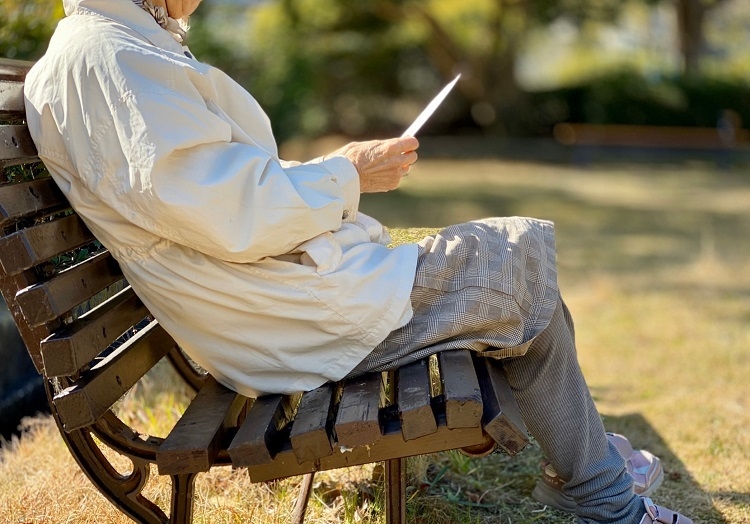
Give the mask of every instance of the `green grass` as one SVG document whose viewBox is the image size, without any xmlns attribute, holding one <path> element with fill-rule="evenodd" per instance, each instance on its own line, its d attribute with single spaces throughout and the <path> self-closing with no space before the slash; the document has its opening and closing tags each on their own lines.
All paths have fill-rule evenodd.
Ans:
<svg viewBox="0 0 750 524">
<path fill-rule="evenodd" d="M 750 400 L 747 383 L 750 371 L 750 180 L 742 170 L 719 171 L 709 164 L 670 166 L 631 165 L 577 168 L 493 161 L 421 161 L 396 193 L 363 197 L 362 208 L 388 225 L 396 242 L 413 241 L 441 226 L 485 216 L 524 215 L 550 219 L 556 223 L 560 287 L 575 319 L 580 361 L 607 428 L 628 435 L 635 446 L 647 448 L 662 458 L 667 478 L 653 499 L 702 523 L 750 523 Z M 538 472 L 539 448 L 534 443 L 515 458 L 499 454 L 472 460 L 453 451 L 409 460 L 408 514 L 410 524 L 573 523 L 573 518 L 537 504 L 530 496 Z M 34 420 L 26 437 L 6 447 L 0 456 L 0 522 L 128 522 L 114 513 L 77 470 L 48 419 Z M 196 501 L 197 523 L 250 522 L 259 524 L 288 522 L 299 480 L 251 485 L 243 473 L 222 467 L 198 479 Z M 383 521 L 379 469 L 371 466 L 318 474 L 307 523 L 374 523 Z M 135 426 L 155 434 L 166 434 L 190 396 L 166 378 L 170 372 L 163 367 L 122 401 L 121 410 Z M 168 489 L 154 476 L 147 489 L 166 501 Z"/>
</svg>

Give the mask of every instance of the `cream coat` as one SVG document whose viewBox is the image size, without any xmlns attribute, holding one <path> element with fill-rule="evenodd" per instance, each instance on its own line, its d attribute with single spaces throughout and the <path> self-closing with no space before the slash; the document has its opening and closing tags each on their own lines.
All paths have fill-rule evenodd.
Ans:
<svg viewBox="0 0 750 524">
<path fill-rule="evenodd" d="M 191 357 L 224 384 L 246 395 L 307 390 L 346 374 L 392 331 L 408 322 L 417 251 L 415 244 L 387 249 L 387 234 L 378 222 L 357 212 L 360 182 L 354 166 L 342 156 L 303 164 L 280 161 L 268 119 L 252 96 L 222 72 L 196 60 L 131 0 L 65 0 L 66 17 L 58 26 L 46 55 L 33 67 L 26 80 L 28 124 L 35 143 L 52 176 L 89 227 L 118 260 L 129 282 L 157 319 Z"/>
</svg>

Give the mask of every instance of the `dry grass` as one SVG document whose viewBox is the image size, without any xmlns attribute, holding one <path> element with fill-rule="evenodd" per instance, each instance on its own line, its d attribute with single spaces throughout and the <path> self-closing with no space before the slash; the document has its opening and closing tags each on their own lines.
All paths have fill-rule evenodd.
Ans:
<svg viewBox="0 0 750 524">
<path fill-rule="evenodd" d="M 626 433 L 636 445 L 648 448 L 662 457 L 668 478 L 654 498 L 704 523 L 750 524 L 750 414 L 747 383 L 750 364 L 750 180 L 741 172 L 719 171 L 708 165 L 661 167 L 632 166 L 578 169 L 489 161 L 422 161 L 398 193 L 364 198 L 364 209 L 394 227 L 433 227 L 481 216 L 519 214 L 553 219 L 557 225 L 561 288 L 576 320 L 580 360 L 608 429 Z M 485 459 L 468 459 L 454 452 L 410 460 L 409 521 L 416 523 L 571 523 L 573 518 L 538 506 L 529 496 L 535 480 L 539 449 L 534 445 L 514 459 L 498 454 Z M 23 439 L 6 444 L 0 455 L 0 521 L 14 523 L 125 522 L 95 490 L 70 458 L 49 418 L 30 420 Z M 271 484 L 251 484 L 243 473 L 222 467 L 198 478 L 196 513 L 198 523 L 287 523 L 298 487 L 298 479 Z M 318 475 L 308 523 L 381 522 L 382 496 L 372 466 Z M 172 380 L 168 369 L 159 369 L 120 404 L 131 423 L 158 435 L 167 431 L 189 398 Z M 168 487 L 154 474 L 147 490 L 165 502 Z M 399 240 L 422 236 L 424 230 L 395 231 Z"/>
</svg>

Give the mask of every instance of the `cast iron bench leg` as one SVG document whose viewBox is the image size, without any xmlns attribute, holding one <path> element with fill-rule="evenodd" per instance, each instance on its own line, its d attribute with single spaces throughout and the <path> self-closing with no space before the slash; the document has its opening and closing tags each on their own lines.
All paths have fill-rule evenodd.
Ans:
<svg viewBox="0 0 750 524">
<path fill-rule="evenodd" d="M 194 483 L 197 473 L 172 475 L 172 495 L 171 500 L 170 523 L 176 524 L 192 523 L 193 511 Z"/>
</svg>

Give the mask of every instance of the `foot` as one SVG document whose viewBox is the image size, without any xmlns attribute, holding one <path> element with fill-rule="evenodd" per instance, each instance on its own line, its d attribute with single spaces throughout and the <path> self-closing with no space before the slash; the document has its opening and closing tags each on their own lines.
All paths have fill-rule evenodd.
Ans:
<svg viewBox="0 0 750 524">
<path fill-rule="evenodd" d="M 649 497 L 643 497 L 642 499 L 647 512 L 641 519 L 640 524 L 692 524 L 692 520 L 689 519 L 681 514 L 654 504 Z"/>
<path fill-rule="evenodd" d="M 644 497 L 650 496 L 661 484 L 663 480 L 663 469 L 658 458 L 649 452 L 644 450 L 634 451 L 626 437 L 618 434 L 608 433 L 607 438 L 618 450 L 625 460 L 628 473 L 634 478 L 634 493 Z M 567 481 L 560 477 L 546 458 L 542 463 L 542 477 L 538 482 L 532 493 L 533 498 L 542 503 L 562 511 L 575 512 L 577 506 L 574 500 L 563 492 L 563 486 Z"/>
</svg>

